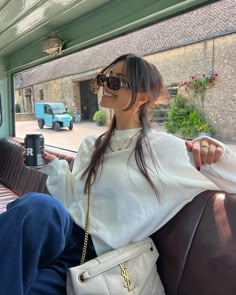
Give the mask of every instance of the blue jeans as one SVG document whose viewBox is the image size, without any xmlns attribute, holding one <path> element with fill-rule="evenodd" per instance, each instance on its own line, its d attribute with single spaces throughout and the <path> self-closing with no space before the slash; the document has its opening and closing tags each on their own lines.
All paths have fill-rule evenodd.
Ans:
<svg viewBox="0 0 236 295">
<path fill-rule="evenodd" d="M 4 295 L 66 295 L 66 274 L 69 267 L 79 265 L 81 256 L 84 238 L 84 230 L 74 223 L 62 203 L 55 198 L 46 194 L 34 193 L 30 193 L 23 196 L 9 204 L 6 212 L 0 214 L 0 293 Z M 92 242 L 91 237 L 89 237 L 87 256 L 87 260 L 94 258 L 96 255 Z"/>
</svg>

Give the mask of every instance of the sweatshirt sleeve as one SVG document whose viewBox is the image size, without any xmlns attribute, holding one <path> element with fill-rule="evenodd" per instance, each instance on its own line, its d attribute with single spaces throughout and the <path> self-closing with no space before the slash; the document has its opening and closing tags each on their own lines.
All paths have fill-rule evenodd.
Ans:
<svg viewBox="0 0 236 295">
<path fill-rule="evenodd" d="M 229 193 L 236 193 L 236 156 L 234 152 L 227 146 L 221 142 L 215 139 L 211 138 L 208 138 L 213 141 L 223 148 L 224 152 L 222 156 L 216 163 L 203 165 L 202 164 L 200 172 L 206 177 L 214 183 L 221 189 Z M 192 158 L 192 154 L 190 152 L 190 158 Z M 200 139 L 202 138 L 198 138 L 193 141 L 195 141 Z"/>
<path fill-rule="evenodd" d="M 216 143 L 223 148 L 224 152 L 220 159 L 216 163 L 210 164 L 202 165 L 200 171 L 197 170 L 195 166 L 192 153 L 187 151 L 184 140 L 176 137 L 170 134 L 160 134 L 157 138 L 155 147 L 158 159 L 161 164 L 165 169 L 168 175 L 171 175 L 179 184 L 181 178 L 181 185 L 185 187 L 190 184 L 195 187 L 197 185 L 203 189 L 214 189 L 226 191 L 226 192 L 236 194 L 236 155 L 228 146 L 215 139 L 207 137 L 200 137 L 193 140 L 193 142 L 202 138 L 206 138 Z"/>
<path fill-rule="evenodd" d="M 60 160 L 56 158 L 48 164 L 41 168 L 40 171 L 48 175 L 47 182 L 47 187 L 51 195 L 61 200 L 66 207 L 73 202 L 75 193 L 74 194 L 76 179 L 78 175 L 82 173 L 86 167 L 89 159 L 88 152 L 91 153 L 93 149 L 92 146 L 94 143 L 94 137 L 89 136 L 89 138 L 85 138 L 83 142 L 81 143 L 74 162 L 72 171 L 70 171 L 68 162 L 65 160 Z"/>
<path fill-rule="evenodd" d="M 65 206 L 67 205 L 67 200 L 69 200 L 73 198 L 74 193 L 75 175 L 73 175 L 69 169 L 69 166 L 66 160 L 60 160 L 56 157 L 54 160 L 40 169 L 40 171 L 48 175 L 47 182 L 47 187 L 51 195 L 52 195 L 62 201 Z"/>
</svg>

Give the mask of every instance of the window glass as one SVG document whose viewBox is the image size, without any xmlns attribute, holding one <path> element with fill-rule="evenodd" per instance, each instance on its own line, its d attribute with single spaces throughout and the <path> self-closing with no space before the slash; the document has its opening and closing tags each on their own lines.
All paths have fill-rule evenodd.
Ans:
<svg viewBox="0 0 236 295">
<path fill-rule="evenodd" d="M 2 124 L 2 107 L 1 94 L 0 95 L 0 127 Z"/>
<path fill-rule="evenodd" d="M 53 104 L 51 105 L 52 111 L 52 113 L 55 114 L 65 114 L 66 112 L 66 110 L 64 104 Z"/>
<path fill-rule="evenodd" d="M 39 96 L 40 100 L 44 100 L 44 94 L 43 89 L 40 89 L 39 92 Z"/>
</svg>

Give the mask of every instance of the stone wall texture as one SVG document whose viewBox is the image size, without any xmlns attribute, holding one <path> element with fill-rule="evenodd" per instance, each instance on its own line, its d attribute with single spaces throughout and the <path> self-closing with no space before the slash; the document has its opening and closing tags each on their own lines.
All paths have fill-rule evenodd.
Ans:
<svg viewBox="0 0 236 295">
<path fill-rule="evenodd" d="M 227 142 L 236 142 L 236 95 L 235 84 L 236 54 L 234 48 L 236 48 L 236 33 L 218 37 L 193 44 L 188 45 L 178 48 L 168 50 L 156 53 L 146 56 L 147 60 L 155 64 L 160 70 L 164 78 L 166 85 L 178 84 L 179 85 L 184 81 L 190 80 L 190 76 L 200 76 L 204 73 L 207 74 L 212 71 L 219 74 L 219 76 L 214 86 L 211 87 L 206 90 L 204 100 L 204 115 L 215 131 L 214 137 Z"/>
<path fill-rule="evenodd" d="M 33 86 L 33 92 L 35 102 L 40 100 L 40 90 L 43 90 L 44 97 L 44 101 L 49 102 L 63 102 L 68 108 L 72 108 L 73 102 L 74 101 L 73 84 L 71 77 L 62 77 L 62 78 L 49 81 L 43 83 L 37 84 Z"/>
</svg>

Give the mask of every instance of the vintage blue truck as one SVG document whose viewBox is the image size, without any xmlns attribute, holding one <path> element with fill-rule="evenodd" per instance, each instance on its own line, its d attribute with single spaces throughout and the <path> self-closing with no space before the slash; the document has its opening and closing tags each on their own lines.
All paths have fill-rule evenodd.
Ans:
<svg viewBox="0 0 236 295">
<path fill-rule="evenodd" d="M 70 131 L 71 130 L 73 129 L 73 119 L 71 115 L 67 113 L 65 106 L 63 103 L 51 102 L 36 102 L 35 105 L 35 116 L 38 121 L 38 125 L 41 130 L 44 126 L 48 126 L 53 128 L 54 130 L 58 131 L 63 127 L 68 127 Z"/>
</svg>

